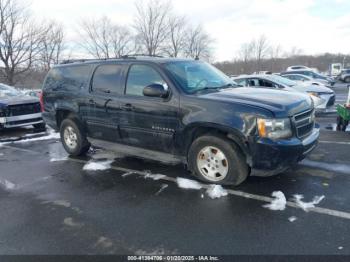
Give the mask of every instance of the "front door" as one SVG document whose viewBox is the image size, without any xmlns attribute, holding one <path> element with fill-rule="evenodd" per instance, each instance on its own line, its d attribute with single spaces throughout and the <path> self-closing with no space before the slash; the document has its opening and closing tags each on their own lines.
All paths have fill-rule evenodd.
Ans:
<svg viewBox="0 0 350 262">
<path fill-rule="evenodd" d="M 134 63 L 129 69 L 125 86 L 124 95 L 120 101 L 121 106 L 120 117 L 120 129 L 123 143 L 131 145 L 168 153 L 174 153 L 174 136 L 179 126 L 178 113 L 179 102 L 178 95 L 171 90 L 168 84 L 164 79 L 166 78 L 156 68 L 149 65 Z M 143 89 L 152 84 L 160 84 L 169 89 L 169 96 L 166 98 L 154 98 L 143 96 Z"/>
</svg>

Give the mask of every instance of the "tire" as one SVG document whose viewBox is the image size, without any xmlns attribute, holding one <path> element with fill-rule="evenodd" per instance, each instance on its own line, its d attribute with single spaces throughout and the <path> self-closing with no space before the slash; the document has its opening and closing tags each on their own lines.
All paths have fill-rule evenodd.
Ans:
<svg viewBox="0 0 350 262">
<path fill-rule="evenodd" d="M 188 161 L 189 169 L 198 179 L 207 183 L 213 183 L 221 185 L 238 185 L 245 181 L 249 174 L 249 168 L 246 162 L 245 157 L 241 151 L 233 142 L 222 136 L 210 135 L 205 135 L 196 139 L 192 144 L 188 153 Z"/>
<path fill-rule="evenodd" d="M 73 156 L 79 156 L 84 154 L 89 150 L 90 146 L 89 142 L 87 141 L 86 134 L 79 121 L 79 120 L 72 118 L 67 118 L 62 121 L 60 129 L 61 143 L 62 141 L 63 146 L 67 153 Z"/>
<path fill-rule="evenodd" d="M 345 77 L 344 82 L 346 83 L 350 83 L 350 76 L 346 76 L 348 77 Z"/>
<path fill-rule="evenodd" d="M 35 124 L 33 125 L 34 129 L 41 130 L 46 130 L 46 124 L 44 123 L 38 123 L 40 124 Z"/>
</svg>

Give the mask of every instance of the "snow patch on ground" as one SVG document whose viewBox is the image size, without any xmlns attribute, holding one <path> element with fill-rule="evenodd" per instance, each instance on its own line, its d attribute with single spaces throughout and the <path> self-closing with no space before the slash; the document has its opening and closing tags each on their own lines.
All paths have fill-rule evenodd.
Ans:
<svg viewBox="0 0 350 262">
<path fill-rule="evenodd" d="M 13 183 L 7 180 L 0 180 L 0 185 L 2 186 L 7 190 L 14 190 L 16 187 L 17 186 Z"/>
<path fill-rule="evenodd" d="M 4 156 L 4 154 L 2 153 L 0 153 L 0 156 Z M 1 146 L 0 145 L 0 147 L 1 147 Z"/>
<path fill-rule="evenodd" d="M 83 170 L 88 171 L 101 171 L 106 170 L 111 168 L 111 164 L 113 163 L 113 160 L 107 160 L 109 161 L 97 162 L 88 162 L 88 163 L 84 165 Z"/>
<path fill-rule="evenodd" d="M 54 130 L 49 130 L 48 134 L 45 136 L 33 138 L 25 139 L 13 142 L 14 143 L 26 143 L 30 142 L 39 141 L 55 139 L 60 139 L 60 134 L 56 132 L 52 131 Z"/>
<path fill-rule="evenodd" d="M 304 202 L 301 200 L 305 197 L 302 195 L 294 195 L 294 199 L 296 204 L 306 212 L 308 212 L 310 208 L 315 208 L 315 205 L 317 205 L 326 197 L 324 196 L 315 196 L 313 200 L 314 201 L 308 202 Z"/>
<path fill-rule="evenodd" d="M 182 178 L 178 177 L 176 180 L 177 183 L 180 188 L 185 189 L 191 189 L 198 190 L 202 189 L 203 186 L 198 182 L 193 180 Z"/>
<path fill-rule="evenodd" d="M 289 217 L 288 220 L 292 223 L 296 221 L 297 219 L 297 217 L 293 216 L 291 217 Z"/>
<path fill-rule="evenodd" d="M 313 161 L 307 159 L 301 162 L 301 164 L 305 166 L 318 168 L 323 169 L 329 171 L 337 172 L 345 174 L 350 174 L 350 165 L 343 164 L 339 164 L 325 163 L 321 162 Z"/>
<path fill-rule="evenodd" d="M 146 175 L 143 177 L 146 179 L 152 179 L 156 181 L 160 180 L 165 178 L 167 176 L 160 174 L 153 174 L 149 171 L 146 171 Z"/>
<path fill-rule="evenodd" d="M 128 172 L 126 173 L 125 173 L 121 176 L 124 178 L 131 175 L 135 174 L 135 172 Z"/>
<path fill-rule="evenodd" d="M 50 162 L 56 162 L 67 161 L 68 159 L 68 157 L 59 157 L 55 158 L 52 158 L 51 157 Z"/>
<path fill-rule="evenodd" d="M 215 199 L 223 197 L 228 195 L 228 193 L 222 186 L 218 185 L 210 185 L 210 187 L 206 191 L 208 195 L 211 199 Z"/>
<path fill-rule="evenodd" d="M 267 208 L 274 211 L 281 211 L 285 210 L 287 202 L 285 195 L 280 191 L 276 191 L 272 193 L 272 195 L 275 199 L 272 200 L 271 203 L 263 206 L 265 208 Z"/>
<path fill-rule="evenodd" d="M 165 189 L 169 187 L 169 185 L 167 184 L 162 184 L 161 188 L 160 189 L 155 195 L 158 195 L 162 193 Z"/>
</svg>

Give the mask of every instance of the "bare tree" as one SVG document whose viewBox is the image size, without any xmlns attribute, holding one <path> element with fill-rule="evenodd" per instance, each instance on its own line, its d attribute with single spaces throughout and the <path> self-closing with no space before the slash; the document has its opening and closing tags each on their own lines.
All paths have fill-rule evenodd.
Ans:
<svg viewBox="0 0 350 262">
<path fill-rule="evenodd" d="M 260 70 L 261 68 L 261 62 L 267 55 L 270 49 L 270 47 L 267 38 L 263 35 L 261 35 L 255 42 L 255 47 L 257 66 L 257 70 Z"/>
<path fill-rule="evenodd" d="M 181 52 L 182 54 L 185 50 L 186 44 L 186 18 L 183 16 L 178 16 L 174 14 L 169 18 L 168 22 L 169 28 L 169 35 L 166 46 L 165 45 L 164 52 L 167 54 L 171 57 L 178 57 Z"/>
<path fill-rule="evenodd" d="M 150 0 L 146 1 L 144 0 L 140 0 L 136 2 L 136 15 L 134 23 L 134 27 L 137 32 L 138 37 L 142 48 L 146 51 L 148 55 L 157 55 L 161 53 L 162 47 L 167 39 L 169 31 L 169 25 L 167 20 L 171 12 L 172 7 L 170 1 Z"/>
<path fill-rule="evenodd" d="M 186 43 L 187 42 L 186 50 L 185 50 L 187 57 L 192 57 L 190 58 L 198 59 L 202 58 L 207 60 L 211 57 L 212 53 L 212 47 L 213 41 L 210 37 L 204 30 L 201 25 L 196 26 L 198 27 L 191 28 L 188 30 Z"/>
<path fill-rule="evenodd" d="M 48 25 L 48 29 L 43 41 L 43 48 L 41 54 L 40 53 L 41 59 L 41 64 L 44 70 L 47 71 L 55 64 L 58 64 L 65 47 L 64 46 L 64 30 L 62 25 L 54 21 L 51 21 Z"/>
<path fill-rule="evenodd" d="M 13 85 L 17 76 L 28 71 L 34 63 L 38 61 L 39 55 L 42 49 L 43 38 L 46 33 L 45 28 L 41 26 L 37 26 L 31 17 L 26 6 L 22 6 L 15 0 L 11 1 L 4 1 L 0 2 L 1 17 L 0 21 L 6 21 L 2 26 L 2 30 L 0 36 L 0 59 L 4 67 L 3 73 L 6 80 L 10 85 Z"/>
<path fill-rule="evenodd" d="M 130 31 L 127 27 L 121 26 L 114 23 L 107 17 L 103 17 L 96 20 L 85 20 L 81 22 L 80 28 L 82 39 L 86 39 L 80 45 L 91 55 L 95 58 L 103 59 L 106 58 L 117 58 L 128 54 L 133 51 L 135 45 L 134 44 L 133 37 Z"/>
</svg>

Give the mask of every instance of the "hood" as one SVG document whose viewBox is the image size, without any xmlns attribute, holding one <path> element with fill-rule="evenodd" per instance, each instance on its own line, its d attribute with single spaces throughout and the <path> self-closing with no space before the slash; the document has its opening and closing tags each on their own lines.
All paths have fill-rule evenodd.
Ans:
<svg viewBox="0 0 350 262">
<path fill-rule="evenodd" d="M 314 85 L 311 83 L 306 83 L 298 85 L 292 87 L 296 89 L 299 91 L 311 92 L 320 93 L 333 93 L 335 92 L 331 89 L 323 85 Z"/>
<path fill-rule="evenodd" d="M 35 103 L 39 102 L 39 99 L 37 98 L 25 95 L 21 95 L 17 96 L 6 96 L 0 97 L 0 106 L 16 105 L 21 104 L 26 104 Z"/>
<path fill-rule="evenodd" d="M 244 88 L 239 88 L 225 89 L 218 92 L 210 93 L 200 96 L 207 99 L 219 100 L 227 102 L 246 104 L 265 109 L 270 111 L 277 117 L 284 117 L 291 116 L 304 111 L 309 110 L 313 108 L 313 103 L 309 95 L 297 92 L 289 92 L 277 90 L 261 88 Z"/>
</svg>

